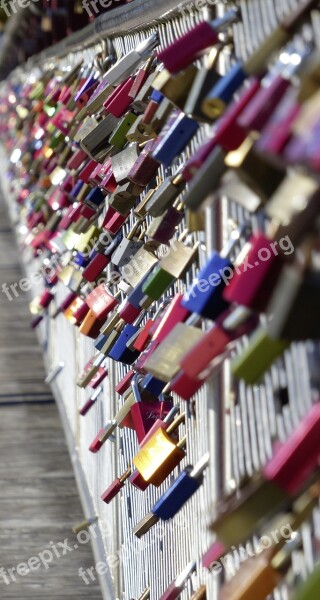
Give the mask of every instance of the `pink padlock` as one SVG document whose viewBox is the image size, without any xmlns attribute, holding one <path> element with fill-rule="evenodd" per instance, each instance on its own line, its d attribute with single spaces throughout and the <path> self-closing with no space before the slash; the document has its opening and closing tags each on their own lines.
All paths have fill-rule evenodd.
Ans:
<svg viewBox="0 0 320 600">
<path fill-rule="evenodd" d="M 85 183 L 88 183 L 91 174 L 97 166 L 100 163 L 92 159 L 85 164 L 83 168 L 80 172 L 78 178 Z"/>
<path fill-rule="evenodd" d="M 106 108 L 109 113 L 118 118 L 122 117 L 126 112 L 130 106 L 132 102 L 132 97 L 129 95 L 134 81 L 134 77 L 130 77 L 121 87 L 118 93 L 112 99 L 108 98 L 108 100 L 104 103 L 104 107 Z"/>
<path fill-rule="evenodd" d="M 265 311 L 283 267 L 283 260 L 277 243 L 269 239 L 263 233 L 257 233 L 253 235 L 248 244 L 249 250 L 242 264 L 237 266 L 226 287 L 223 293 L 223 298 L 229 302 L 238 304 L 259 312 Z"/>
<path fill-rule="evenodd" d="M 86 153 L 81 149 L 77 149 L 74 153 L 72 157 L 68 160 L 67 164 L 67 168 L 70 170 L 77 170 L 88 157 Z"/>
<path fill-rule="evenodd" d="M 119 232 L 121 228 L 124 224 L 128 216 L 128 215 L 124 216 L 119 213 L 113 210 L 114 214 L 109 220 L 103 227 L 105 230 L 114 235 Z"/>
</svg>

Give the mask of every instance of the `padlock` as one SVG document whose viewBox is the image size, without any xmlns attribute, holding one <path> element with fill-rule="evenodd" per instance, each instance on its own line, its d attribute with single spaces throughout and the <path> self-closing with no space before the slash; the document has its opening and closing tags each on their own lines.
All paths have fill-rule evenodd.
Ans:
<svg viewBox="0 0 320 600">
<path fill-rule="evenodd" d="M 165 429 L 167 429 L 173 421 L 175 417 L 179 412 L 179 408 L 175 405 L 164 419 L 158 419 L 153 425 L 148 433 L 144 439 L 140 444 L 140 448 L 145 443 L 151 439 L 154 434 L 158 429 L 162 427 Z M 141 491 L 146 491 L 151 484 L 150 482 L 146 482 L 141 475 L 138 470 L 135 470 L 130 477 L 130 483 L 135 487 Z"/>
<path fill-rule="evenodd" d="M 104 84 L 114 85 L 131 75 L 144 60 L 150 56 L 159 43 L 159 38 L 157 33 L 154 33 L 137 45 L 135 49 L 131 51 L 122 58 L 108 71 L 104 77 Z"/>
<path fill-rule="evenodd" d="M 233 265 L 230 259 L 235 248 L 242 236 L 247 234 L 250 230 L 249 224 L 244 224 L 241 228 L 232 232 L 229 242 L 219 255 L 215 250 L 205 265 L 200 271 L 195 281 L 189 290 L 185 294 L 182 304 L 189 312 L 198 314 L 213 321 L 228 308 L 229 304 L 222 296 L 224 289 L 229 282 L 229 278 L 233 272 Z M 223 277 L 227 273 L 228 279 Z"/>
<path fill-rule="evenodd" d="M 175 75 L 171 75 L 166 69 L 162 70 L 157 76 L 153 82 L 154 89 L 160 92 L 171 102 L 183 111 L 190 90 L 196 77 L 198 70 L 195 65 L 189 65 L 186 69 Z"/>
<path fill-rule="evenodd" d="M 273 113 L 275 108 L 281 101 L 290 87 L 292 78 L 298 75 L 304 68 L 306 60 L 310 55 L 310 49 L 308 46 L 304 52 L 297 54 L 295 47 L 290 55 L 288 51 L 285 56 L 285 63 L 283 55 L 280 55 L 279 62 L 273 70 L 272 77 L 268 74 L 262 82 L 261 88 L 240 116 L 239 121 L 240 126 L 247 130 L 248 132 L 253 131 L 261 132 L 269 120 Z"/>
<path fill-rule="evenodd" d="M 269 239 L 263 233 L 257 233 L 253 235 L 244 249 L 243 254 L 235 264 L 235 271 L 229 274 L 229 280 L 222 294 L 223 299 L 231 303 L 236 302 L 240 305 L 246 306 L 253 310 L 264 312 L 267 306 L 282 269 L 283 265 L 284 256 L 277 243 Z"/>
<path fill-rule="evenodd" d="M 74 325 L 79 326 L 89 311 L 89 308 L 84 299 L 77 295 L 76 294 L 74 299 L 64 311 L 64 316 Z"/>
<path fill-rule="evenodd" d="M 108 370 L 106 367 L 100 366 L 102 367 L 99 367 L 98 371 L 89 382 L 89 387 L 90 387 L 94 390 L 96 390 L 103 382 L 108 375 Z"/>
<path fill-rule="evenodd" d="M 232 99 L 235 93 L 240 87 L 248 76 L 263 73 L 266 66 L 272 53 L 286 44 L 297 29 L 299 29 L 315 4 L 315 0 L 308 0 L 288 17 L 280 23 L 262 43 L 248 60 L 236 62 L 222 79 L 213 87 L 204 103 L 203 110 L 210 116 L 217 114 L 221 114 Z"/>
<path fill-rule="evenodd" d="M 131 324 L 138 318 L 141 313 L 143 309 L 139 307 L 138 308 L 131 304 L 128 299 L 125 299 L 118 309 L 118 314 L 121 319 L 127 324 Z M 130 345 L 127 346 L 132 350 L 134 349 L 131 346 L 131 341 L 129 340 L 130 341 Z"/>
<path fill-rule="evenodd" d="M 119 394 L 119 395 L 123 395 L 128 389 L 130 386 L 132 379 L 134 375 L 134 371 L 133 370 L 129 370 L 128 372 L 123 378 L 115 387 L 115 392 Z"/>
<path fill-rule="evenodd" d="M 85 200 L 86 205 L 87 205 L 91 208 L 96 209 L 98 208 L 104 203 L 105 199 L 105 194 L 99 187 L 95 187 L 97 188 L 92 189 L 88 195 Z"/>
<path fill-rule="evenodd" d="M 104 356 L 108 356 L 110 352 L 119 338 L 122 330 L 124 326 L 124 321 L 119 321 L 114 330 L 107 334 L 102 336 L 104 337 L 99 336 L 99 343 L 96 347 Z"/>
<path fill-rule="evenodd" d="M 133 462 L 145 481 L 149 482 L 158 487 L 162 484 L 167 477 L 182 460 L 185 456 L 184 448 L 187 439 L 183 437 L 177 445 L 172 439 L 172 434 L 176 431 L 179 426 L 185 419 L 185 415 L 180 415 L 166 430 L 159 428 L 148 441 L 144 443 L 139 453 L 133 458 Z"/>
<path fill-rule="evenodd" d="M 176 119 L 165 135 L 161 138 L 160 142 L 157 142 L 153 151 L 152 155 L 154 159 L 166 167 L 169 167 L 177 155 L 181 154 L 196 133 L 199 127 L 198 122 L 182 113 L 176 117 Z"/>
<path fill-rule="evenodd" d="M 142 219 L 143 218 L 147 215 L 147 212 L 146 207 L 149 201 L 155 192 L 156 188 L 149 190 L 144 197 L 139 203 L 133 210 L 135 216 Z"/>
<path fill-rule="evenodd" d="M 160 166 L 160 161 L 158 161 L 156 157 L 153 156 L 153 149 L 154 151 L 156 140 L 149 140 L 146 144 L 139 156 L 133 165 L 130 171 L 127 176 L 130 181 L 136 185 L 144 187 L 148 185 L 155 177 L 157 173 Z"/>
<path fill-rule="evenodd" d="M 136 97 L 145 83 L 149 76 L 153 68 L 154 56 L 151 56 L 146 62 L 139 70 L 134 79 L 134 82 L 131 89 L 129 94 L 132 99 L 136 98 Z"/>
<path fill-rule="evenodd" d="M 172 330 L 174 326 L 178 323 L 182 323 L 187 320 L 188 317 L 190 317 L 190 312 L 182 306 L 182 302 L 183 296 L 180 294 L 176 294 L 172 299 L 168 298 L 169 305 L 160 319 L 156 321 L 155 325 L 154 330 L 151 331 L 152 336 L 152 340 L 157 342 L 158 344 L 164 340 Z"/>
<path fill-rule="evenodd" d="M 127 282 L 134 288 L 140 284 L 145 278 L 152 268 L 158 261 L 158 257 L 154 254 L 154 250 L 151 244 L 146 243 L 138 251 L 134 256 L 121 271 L 122 275 Z M 141 288 L 142 299 L 144 295 Z M 129 295 L 129 303 L 131 301 Z M 139 289 L 139 295 L 140 293 L 140 286 Z"/>
<path fill-rule="evenodd" d="M 107 112 L 117 118 L 121 118 L 126 112 L 129 108 L 132 103 L 132 99 L 129 94 L 132 87 L 134 80 L 133 76 L 128 78 L 128 79 L 118 86 L 113 94 L 107 99 L 103 105 Z"/>
<path fill-rule="evenodd" d="M 243 380 L 248 384 L 252 385 L 257 383 L 271 366 L 290 346 L 290 342 L 282 339 L 272 339 L 265 328 L 261 327 L 255 333 L 250 340 L 249 344 L 240 355 L 233 359 L 231 367 L 233 375 L 237 378 Z"/>
<path fill-rule="evenodd" d="M 157 136 L 156 132 L 153 130 L 152 126 L 150 127 L 145 126 L 143 119 L 143 115 L 139 115 L 136 119 L 131 127 L 127 133 L 126 138 L 127 142 L 136 142 L 142 144 L 153 139 Z"/>
<path fill-rule="evenodd" d="M 89 311 L 82 322 L 79 328 L 79 332 L 83 335 L 90 338 L 95 339 L 98 337 L 104 319 L 99 319 L 96 314 L 90 308 Z"/>
<path fill-rule="evenodd" d="M 171 583 L 167 589 L 161 596 L 158 600 L 177 600 L 181 595 L 185 587 L 187 582 L 191 577 L 191 576 L 196 570 L 196 563 L 191 561 L 187 566 L 177 578 Z"/>
<path fill-rule="evenodd" d="M 103 225 L 103 227 L 105 230 L 115 236 L 121 229 L 128 217 L 122 215 L 116 211 L 112 207 L 108 207 L 107 215 Z"/>
<path fill-rule="evenodd" d="M 101 499 L 107 504 L 109 504 L 120 492 L 123 488 L 125 484 L 125 483 L 130 476 L 131 474 L 131 468 L 130 468 L 126 470 L 126 471 L 123 475 L 112 482 L 112 483 L 107 489 L 101 496 Z"/>
<path fill-rule="evenodd" d="M 138 317 L 134 325 L 126 324 L 118 339 L 113 347 L 109 353 L 109 357 L 118 362 L 122 362 L 123 364 L 132 365 L 135 361 L 140 353 L 135 350 L 130 350 L 127 346 L 128 341 L 132 338 L 133 335 L 139 331 L 139 325 L 141 321 L 144 317 L 144 313 Z"/>
<path fill-rule="evenodd" d="M 153 98 L 155 98 L 154 102 L 155 106 L 154 105 L 155 110 L 154 114 L 148 113 L 148 105 L 145 111 L 143 118 L 141 122 L 141 128 L 145 130 L 147 134 L 148 133 L 154 133 L 158 135 L 166 125 L 166 124 L 170 117 L 171 113 L 173 109 L 173 105 L 170 100 L 164 97 L 161 93 L 156 90 L 154 90 L 151 96 L 150 104 Z"/>
<path fill-rule="evenodd" d="M 135 112 L 142 113 L 145 109 L 148 103 L 151 94 L 153 89 L 153 83 L 157 76 L 159 69 L 157 69 L 148 75 L 147 79 L 137 95 L 133 100 L 132 104 L 132 108 Z"/>
<path fill-rule="evenodd" d="M 89 282 L 94 282 L 110 262 L 110 256 L 98 253 L 97 253 L 91 261 L 83 272 L 82 275 L 85 280 Z"/>
<path fill-rule="evenodd" d="M 198 254 L 198 248 L 197 244 L 193 247 L 186 246 L 177 239 L 170 244 L 170 249 L 166 256 L 161 259 L 159 263 L 150 274 L 143 287 L 144 293 L 150 298 L 154 300 L 158 300 L 172 283 L 183 276 L 189 268 L 192 263 L 196 258 Z"/>
<path fill-rule="evenodd" d="M 128 264 L 130 260 L 143 245 L 143 239 L 140 239 L 140 236 L 144 234 L 143 229 L 141 233 L 141 222 L 142 221 L 138 220 L 133 227 L 129 233 L 126 238 L 125 237 L 112 255 L 111 260 L 113 264 L 120 268 Z"/>
<path fill-rule="evenodd" d="M 134 349 L 140 352 L 143 352 L 149 343 L 149 342 L 151 338 L 150 334 L 150 330 L 154 324 L 154 322 L 152 319 L 148 319 L 144 326 L 140 332 L 133 345 Z"/>
<path fill-rule="evenodd" d="M 249 600 L 254 597 L 257 600 L 263 600 L 272 593 L 275 587 L 280 583 L 281 577 L 280 573 L 272 566 L 272 559 L 274 552 L 274 548 L 263 551 L 253 558 L 249 558 L 241 565 L 240 569 L 232 579 L 223 585 L 219 594 L 219 600 Z"/>
<path fill-rule="evenodd" d="M 108 201 L 109 207 L 111 207 L 115 210 L 120 214 L 126 217 L 137 201 L 137 199 L 142 192 L 144 188 L 131 182 L 127 182 L 117 187 L 116 191 L 113 194 Z"/>
<path fill-rule="evenodd" d="M 114 309 L 118 304 L 117 299 L 110 294 L 107 289 L 105 284 L 101 284 L 96 288 L 87 296 L 86 301 L 89 307 L 96 317 L 100 320 L 104 320 Z"/>
<path fill-rule="evenodd" d="M 96 127 L 85 137 L 80 141 L 80 145 L 82 149 L 88 153 L 93 159 L 97 161 L 102 160 L 106 156 L 109 146 L 107 140 L 118 124 L 118 120 L 112 115 L 108 115 L 107 117 L 100 121 Z"/>
<path fill-rule="evenodd" d="M 163 62 L 166 69 L 173 74 L 185 68 L 201 55 L 206 48 L 220 44 L 218 34 L 239 19 L 239 14 L 238 10 L 230 10 L 222 17 L 210 22 L 203 21 L 195 26 L 185 34 L 176 40 L 163 50 L 157 54 L 158 59 Z"/>
<path fill-rule="evenodd" d="M 113 133 L 108 140 L 110 144 L 121 151 L 127 142 L 127 135 L 133 125 L 137 119 L 137 117 L 133 112 L 128 112 L 119 123 L 117 127 Z"/>
<path fill-rule="evenodd" d="M 105 357 L 97 353 L 90 359 L 86 365 L 82 374 L 78 377 L 77 382 L 77 386 L 81 388 L 86 388 L 105 360 Z"/>
<path fill-rule="evenodd" d="M 135 401 L 133 393 L 129 391 L 126 395 L 125 400 L 123 404 L 116 415 L 112 421 L 108 422 L 106 426 L 100 430 L 98 434 L 93 442 L 90 447 L 91 452 L 98 452 L 101 448 L 104 443 L 113 436 L 114 432 L 118 427 L 123 429 L 123 423 L 127 418 L 130 413 L 131 408 Z"/>
<path fill-rule="evenodd" d="M 320 407 L 317 403 L 309 411 L 285 443 L 279 444 L 275 447 L 273 456 L 263 469 L 261 476 L 256 477 L 238 493 L 238 497 L 223 502 L 223 510 L 211 526 L 216 533 L 219 540 L 228 550 L 233 544 L 240 544 L 252 534 L 267 517 L 277 512 L 287 505 L 290 498 L 295 497 L 306 484 L 317 467 L 320 452 L 319 441 L 320 413 Z"/>
<path fill-rule="evenodd" d="M 94 406 L 98 399 L 102 391 L 102 387 L 95 390 L 95 391 L 80 410 L 79 409 L 79 414 L 82 416 L 86 416 L 93 406 Z"/>
<path fill-rule="evenodd" d="M 118 184 L 119 183 L 123 182 L 128 176 L 132 168 L 136 162 L 140 154 L 138 144 L 133 143 L 123 150 L 115 155 L 111 157 L 111 163 L 114 176 Z"/>
<path fill-rule="evenodd" d="M 289 341 L 320 340 L 320 330 L 318 326 L 318 321 L 316 317 L 318 305 L 318 292 L 320 288 L 320 272 L 308 269 L 303 273 L 295 266 L 287 266 L 283 270 L 267 310 L 267 315 L 271 317 L 267 324 L 268 335 L 273 339 L 284 339 Z"/>
<path fill-rule="evenodd" d="M 209 366 L 214 360 L 230 351 L 240 337 L 252 331 L 256 326 L 258 322 L 258 317 L 248 310 L 241 307 L 234 311 L 228 311 L 220 316 L 211 329 L 202 333 L 202 337 L 198 341 L 190 350 L 183 355 L 180 361 L 181 374 L 185 375 L 189 378 L 195 380 L 200 377 L 203 372 L 207 370 Z M 172 388 L 176 389 L 172 384 Z M 181 396 L 185 399 L 189 398 Z"/>
<path fill-rule="evenodd" d="M 196 345 L 203 336 L 202 330 L 183 323 L 177 323 L 166 337 L 154 351 L 144 364 L 144 370 L 158 379 L 165 382 L 171 381 L 180 370 L 180 362 L 183 356 Z"/>
<path fill-rule="evenodd" d="M 163 400 L 149 401 L 142 401 L 139 384 L 140 375 L 135 375 L 132 381 L 132 388 L 136 402 L 131 408 L 131 414 L 133 425 L 139 444 L 144 440 L 146 436 L 153 426 L 155 422 L 159 419 L 163 420 L 170 412 L 172 408 L 172 402 Z"/>
<path fill-rule="evenodd" d="M 215 48 L 212 49 L 207 57 L 205 64 L 199 71 L 196 76 L 185 105 L 184 112 L 188 115 L 201 122 L 211 122 L 212 120 L 202 111 L 202 104 L 207 95 L 215 84 L 219 81 L 221 76 L 217 73 L 216 68 L 221 52 L 224 47 L 222 43 Z"/>
<path fill-rule="evenodd" d="M 195 467 L 187 466 L 166 492 L 164 493 L 154 506 L 150 513 L 140 521 L 140 523 L 133 529 L 133 533 L 139 538 L 146 534 L 159 520 L 166 521 L 173 518 L 202 485 L 204 478 L 204 472 L 209 463 L 209 454 L 207 453 Z"/>
<path fill-rule="evenodd" d="M 288 567 L 292 561 L 292 552 L 301 547 L 302 541 L 300 536 L 298 530 L 304 522 L 310 518 L 319 498 L 319 481 L 316 481 L 309 490 L 296 499 L 293 503 L 291 511 L 280 519 L 280 523 L 284 523 L 289 525 L 293 533 L 290 542 L 283 538 L 273 543 L 269 549 L 265 549 L 253 558 L 247 558 L 234 578 L 227 583 L 224 584 L 221 590 L 221 600 L 248 600 L 253 597 L 259 600 L 264 600 L 275 588 L 287 573 Z"/>
<path fill-rule="evenodd" d="M 161 216 L 168 206 L 174 203 L 183 191 L 185 187 L 185 182 L 181 174 L 179 173 L 165 179 L 161 185 L 154 192 L 145 207 L 147 214 L 153 217 Z"/>
<path fill-rule="evenodd" d="M 169 206 L 162 215 L 153 219 L 146 232 L 147 237 L 161 244 L 168 245 L 175 233 L 178 226 L 182 221 L 184 214 L 183 206 L 178 200 L 173 206 Z M 191 230 L 187 227 L 189 232 Z"/>
</svg>

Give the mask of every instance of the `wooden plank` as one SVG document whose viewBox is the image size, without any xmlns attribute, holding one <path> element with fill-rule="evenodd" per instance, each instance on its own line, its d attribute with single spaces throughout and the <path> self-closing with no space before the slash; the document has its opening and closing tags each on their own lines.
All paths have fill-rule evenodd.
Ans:
<svg viewBox="0 0 320 600">
<path fill-rule="evenodd" d="M 53 400 L 50 389 L 44 382 L 45 374 L 41 353 L 35 334 L 31 329 L 27 295 L 22 293 L 10 303 L 2 291 L 2 283 L 10 284 L 22 279 L 22 273 L 18 267 L 18 255 L 12 234 L 6 230 L 7 217 L 0 207 L 1 230 L 0 235 L 0 453 L 2 458 L 0 466 L 0 566 L 7 570 L 27 561 L 50 547 L 50 542 L 54 542 L 59 552 L 59 543 L 68 538 L 71 551 L 53 561 L 47 570 L 44 566 L 23 576 L 18 576 L 8 586 L 0 574 L 0 600 L 54 600 L 79 599 L 101 600 L 102 596 L 97 580 L 87 587 L 79 575 L 79 567 L 87 569 L 95 565 L 90 542 L 80 545 L 71 528 L 84 519 L 75 480 L 56 405 L 47 401 Z M 41 403 L 32 404 L 33 400 Z"/>
</svg>

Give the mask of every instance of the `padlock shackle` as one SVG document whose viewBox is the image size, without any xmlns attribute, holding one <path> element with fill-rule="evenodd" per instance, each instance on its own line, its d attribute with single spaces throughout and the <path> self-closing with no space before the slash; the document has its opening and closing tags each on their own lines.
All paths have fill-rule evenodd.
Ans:
<svg viewBox="0 0 320 600">
<path fill-rule="evenodd" d="M 181 413 L 173 422 L 167 429 L 166 432 L 170 437 L 170 434 L 175 432 L 176 430 L 180 425 L 185 423 L 186 413 Z"/>
</svg>

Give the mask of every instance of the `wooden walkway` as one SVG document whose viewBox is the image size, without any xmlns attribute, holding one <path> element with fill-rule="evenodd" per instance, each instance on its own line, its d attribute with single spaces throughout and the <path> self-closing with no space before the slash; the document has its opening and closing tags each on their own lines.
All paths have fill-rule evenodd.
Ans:
<svg viewBox="0 0 320 600">
<path fill-rule="evenodd" d="M 84 519 L 58 413 L 49 389 L 44 383 L 45 373 L 35 334 L 30 328 L 30 318 L 27 294 L 22 294 L 10 302 L 2 290 L 2 283 L 14 283 L 23 276 L 18 263 L 18 254 L 5 212 L 0 203 L 0 456 L 0 600 L 51 600 L 80 599 L 101 600 L 101 594 L 97 582 L 87 587 L 79 576 L 79 567 L 86 569 L 95 565 L 90 542 L 75 549 L 76 539 L 71 528 Z M 27 573 L 20 567 L 21 576 L 13 570 L 11 578 L 8 571 L 47 550 L 45 556 L 50 557 L 50 543 L 55 544 L 58 553 L 63 556 L 53 559 L 46 570 L 42 563 L 33 562 L 35 569 Z M 63 548 L 66 538 L 72 551 Z"/>
</svg>

